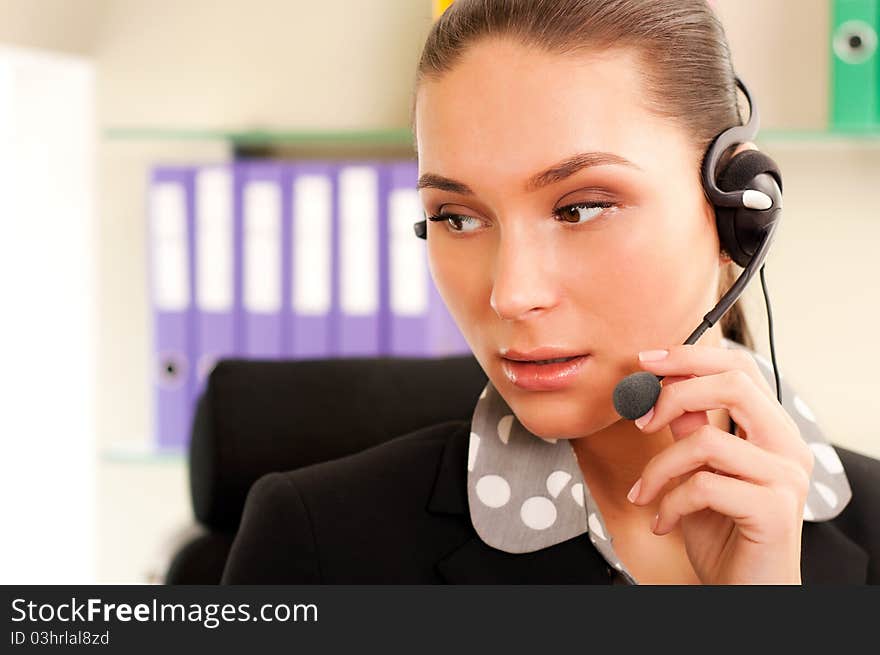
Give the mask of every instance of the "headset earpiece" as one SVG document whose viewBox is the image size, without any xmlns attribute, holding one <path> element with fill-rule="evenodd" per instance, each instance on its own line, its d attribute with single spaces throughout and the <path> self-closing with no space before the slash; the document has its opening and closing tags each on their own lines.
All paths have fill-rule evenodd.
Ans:
<svg viewBox="0 0 880 655">
<path fill-rule="evenodd" d="M 725 192 L 744 191 L 744 206 L 735 207 L 715 206 L 716 224 L 721 246 L 734 262 L 744 269 L 760 244 L 767 229 L 779 219 L 782 206 L 782 180 L 779 168 L 769 156 L 757 150 L 745 150 L 732 157 L 716 180 L 718 188 Z"/>
</svg>

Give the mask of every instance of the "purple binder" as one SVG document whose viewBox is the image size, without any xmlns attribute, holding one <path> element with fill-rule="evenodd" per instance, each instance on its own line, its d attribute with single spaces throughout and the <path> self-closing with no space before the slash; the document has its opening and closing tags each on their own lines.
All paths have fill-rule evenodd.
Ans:
<svg viewBox="0 0 880 655">
<path fill-rule="evenodd" d="M 426 242 L 417 238 L 413 231 L 413 224 L 425 216 L 417 191 L 418 163 L 414 159 L 389 163 L 388 216 L 387 238 L 389 257 L 388 275 L 389 293 L 387 312 L 390 337 L 390 354 L 396 356 L 439 357 L 471 353 L 470 349 L 448 311 L 432 280 L 427 261 Z"/>
<path fill-rule="evenodd" d="M 235 166 L 235 173 L 236 247 L 236 286 L 238 291 L 240 339 L 238 343 L 242 356 L 253 358 L 278 358 L 282 356 L 282 179 L 283 167 L 278 161 L 245 162 Z"/>
<path fill-rule="evenodd" d="M 311 359 L 328 358 L 334 355 L 333 288 L 337 268 L 334 263 L 335 208 L 336 204 L 335 167 L 330 161 L 304 160 L 289 163 L 285 169 L 283 202 L 284 222 L 282 255 L 283 267 L 283 279 L 282 288 L 284 317 L 283 334 L 283 351 L 286 357 L 297 359 Z"/>
<path fill-rule="evenodd" d="M 234 253 L 233 170 L 229 164 L 203 165 L 196 169 L 194 182 L 195 194 L 195 324 L 195 383 L 193 393 L 193 404 L 204 390 L 207 378 L 217 361 L 223 358 L 238 356 L 235 338 L 234 291 Z"/>
<path fill-rule="evenodd" d="M 153 309 L 153 335 L 154 443 L 160 449 L 179 450 L 188 444 L 192 414 L 191 395 L 193 385 L 193 338 L 194 252 L 192 235 L 194 226 L 193 172 L 189 167 L 157 166 L 151 172 L 148 203 L 148 232 L 151 305 Z"/>
<path fill-rule="evenodd" d="M 334 263 L 337 272 L 334 294 L 335 350 L 337 355 L 343 357 L 379 355 L 386 347 L 387 330 L 382 330 L 381 319 L 382 296 L 385 291 L 381 282 L 386 276 L 387 257 L 385 239 L 380 238 L 386 231 L 386 193 L 387 181 L 384 167 L 376 161 L 340 162 L 336 170 L 337 198 L 334 238 Z"/>
<path fill-rule="evenodd" d="M 412 227 L 419 217 L 419 199 L 416 187 L 419 165 L 414 161 L 389 162 L 388 213 L 387 231 L 385 240 L 388 248 L 388 302 L 384 307 L 389 340 L 389 355 L 394 356 L 426 356 L 429 351 L 428 343 L 429 283 L 425 248 L 416 239 Z"/>
</svg>

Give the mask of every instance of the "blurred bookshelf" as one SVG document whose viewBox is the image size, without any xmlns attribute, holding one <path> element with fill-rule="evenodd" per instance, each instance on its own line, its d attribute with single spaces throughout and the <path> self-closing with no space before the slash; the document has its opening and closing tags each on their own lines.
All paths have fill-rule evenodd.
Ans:
<svg viewBox="0 0 880 655">
<path fill-rule="evenodd" d="M 827 129 L 815 128 L 790 129 L 786 128 L 770 128 L 761 130 L 755 141 L 774 145 L 779 144 L 829 145 L 845 147 L 862 146 L 875 147 L 880 146 L 880 126 L 872 128 L 860 129 L 843 129 L 831 128 Z"/>
<path fill-rule="evenodd" d="M 144 166 L 150 166 L 154 156 L 153 146 L 173 145 L 176 152 L 187 149 L 188 144 L 218 143 L 230 146 L 235 160 L 254 158 L 284 159 L 289 158 L 305 159 L 309 158 L 390 160 L 415 159 L 416 153 L 411 128 L 325 129 L 251 128 L 243 129 L 140 126 L 105 126 L 98 130 L 102 143 L 121 147 L 149 145 L 150 159 L 143 162 Z M 98 458 L 102 465 L 151 468 L 156 467 L 174 468 L 188 465 L 188 444 L 174 448 L 162 447 L 151 440 L 138 437 L 120 437 L 98 445 Z"/>
</svg>

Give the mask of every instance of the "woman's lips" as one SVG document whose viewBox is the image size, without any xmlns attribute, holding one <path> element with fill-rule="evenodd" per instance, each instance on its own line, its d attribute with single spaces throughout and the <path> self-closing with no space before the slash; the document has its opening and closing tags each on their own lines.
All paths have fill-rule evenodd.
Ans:
<svg viewBox="0 0 880 655">
<path fill-rule="evenodd" d="M 502 369 L 509 380 L 518 387 L 531 391 L 554 390 L 560 389 L 572 383 L 579 372 L 583 370 L 585 364 L 589 361 L 590 354 L 573 357 L 570 361 L 542 364 L 512 360 L 502 357 Z"/>
</svg>

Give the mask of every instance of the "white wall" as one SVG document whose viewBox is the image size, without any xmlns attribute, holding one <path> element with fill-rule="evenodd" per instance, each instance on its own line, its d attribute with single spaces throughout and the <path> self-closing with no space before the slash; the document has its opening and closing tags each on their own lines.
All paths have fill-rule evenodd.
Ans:
<svg viewBox="0 0 880 655">
<path fill-rule="evenodd" d="M 813 411 L 820 426 L 832 442 L 880 458 L 880 431 L 860 408 L 871 407 L 880 390 L 872 372 L 880 367 L 880 356 L 872 347 L 872 336 L 880 316 L 876 247 L 880 240 L 880 208 L 874 192 L 880 173 L 880 140 L 869 146 L 854 147 L 850 144 L 803 144 L 772 141 L 759 144 L 777 163 L 783 173 L 784 199 L 783 220 L 767 262 L 765 271 L 773 315 L 777 360 L 781 371 Z M 758 349 L 770 359 L 765 305 L 757 274 L 748 288 L 749 318 Z"/>
<path fill-rule="evenodd" d="M 0 337 L 2 425 L 0 429 L 0 521 L 5 535 L 0 541 L 0 580 L 4 583 L 90 583 L 95 575 L 95 446 L 96 332 L 94 196 L 95 143 L 93 66 L 87 59 L 0 47 L 0 198 L 4 199 L 0 220 L 0 298 L 3 304 Z"/>
<path fill-rule="evenodd" d="M 763 127 L 807 128 L 824 126 L 827 122 L 830 55 L 824 48 L 816 46 L 829 40 L 830 0 L 715 0 L 716 11 L 725 27 L 730 45 L 735 69 L 759 100 Z"/>
<path fill-rule="evenodd" d="M 872 374 L 880 365 L 880 355 L 873 348 L 871 335 L 880 318 L 880 277 L 874 252 L 880 240 L 880 200 L 876 192 L 880 175 L 880 139 L 860 143 L 852 141 L 812 142 L 783 141 L 759 138 L 758 143 L 781 167 L 785 194 L 783 220 L 765 266 L 773 316 L 778 366 L 812 409 L 828 437 L 837 444 L 880 458 L 880 430 L 857 408 L 870 407 L 880 392 L 880 384 Z M 829 121 L 830 53 L 815 45 L 830 40 L 830 3 L 826 0 L 716 0 L 716 9 L 727 31 L 735 68 L 759 103 L 763 128 L 823 128 Z M 769 357 L 765 307 L 759 279 L 756 275 L 748 289 L 751 323 L 759 350 Z"/>
<path fill-rule="evenodd" d="M 106 9 L 112 0 L 0 0 L 0 43 L 78 55 L 90 54 L 96 43 Z"/>
<path fill-rule="evenodd" d="M 262 0 L 248 1 L 226 0 L 113 0 L 106 15 L 97 51 L 101 67 L 101 110 L 105 124 L 140 124 L 185 127 L 243 126 L 334 127 L 400 126 L 407 124 L 409 86 L 421 44 L 431 24 L 430 0 Z"/>
</svg>

